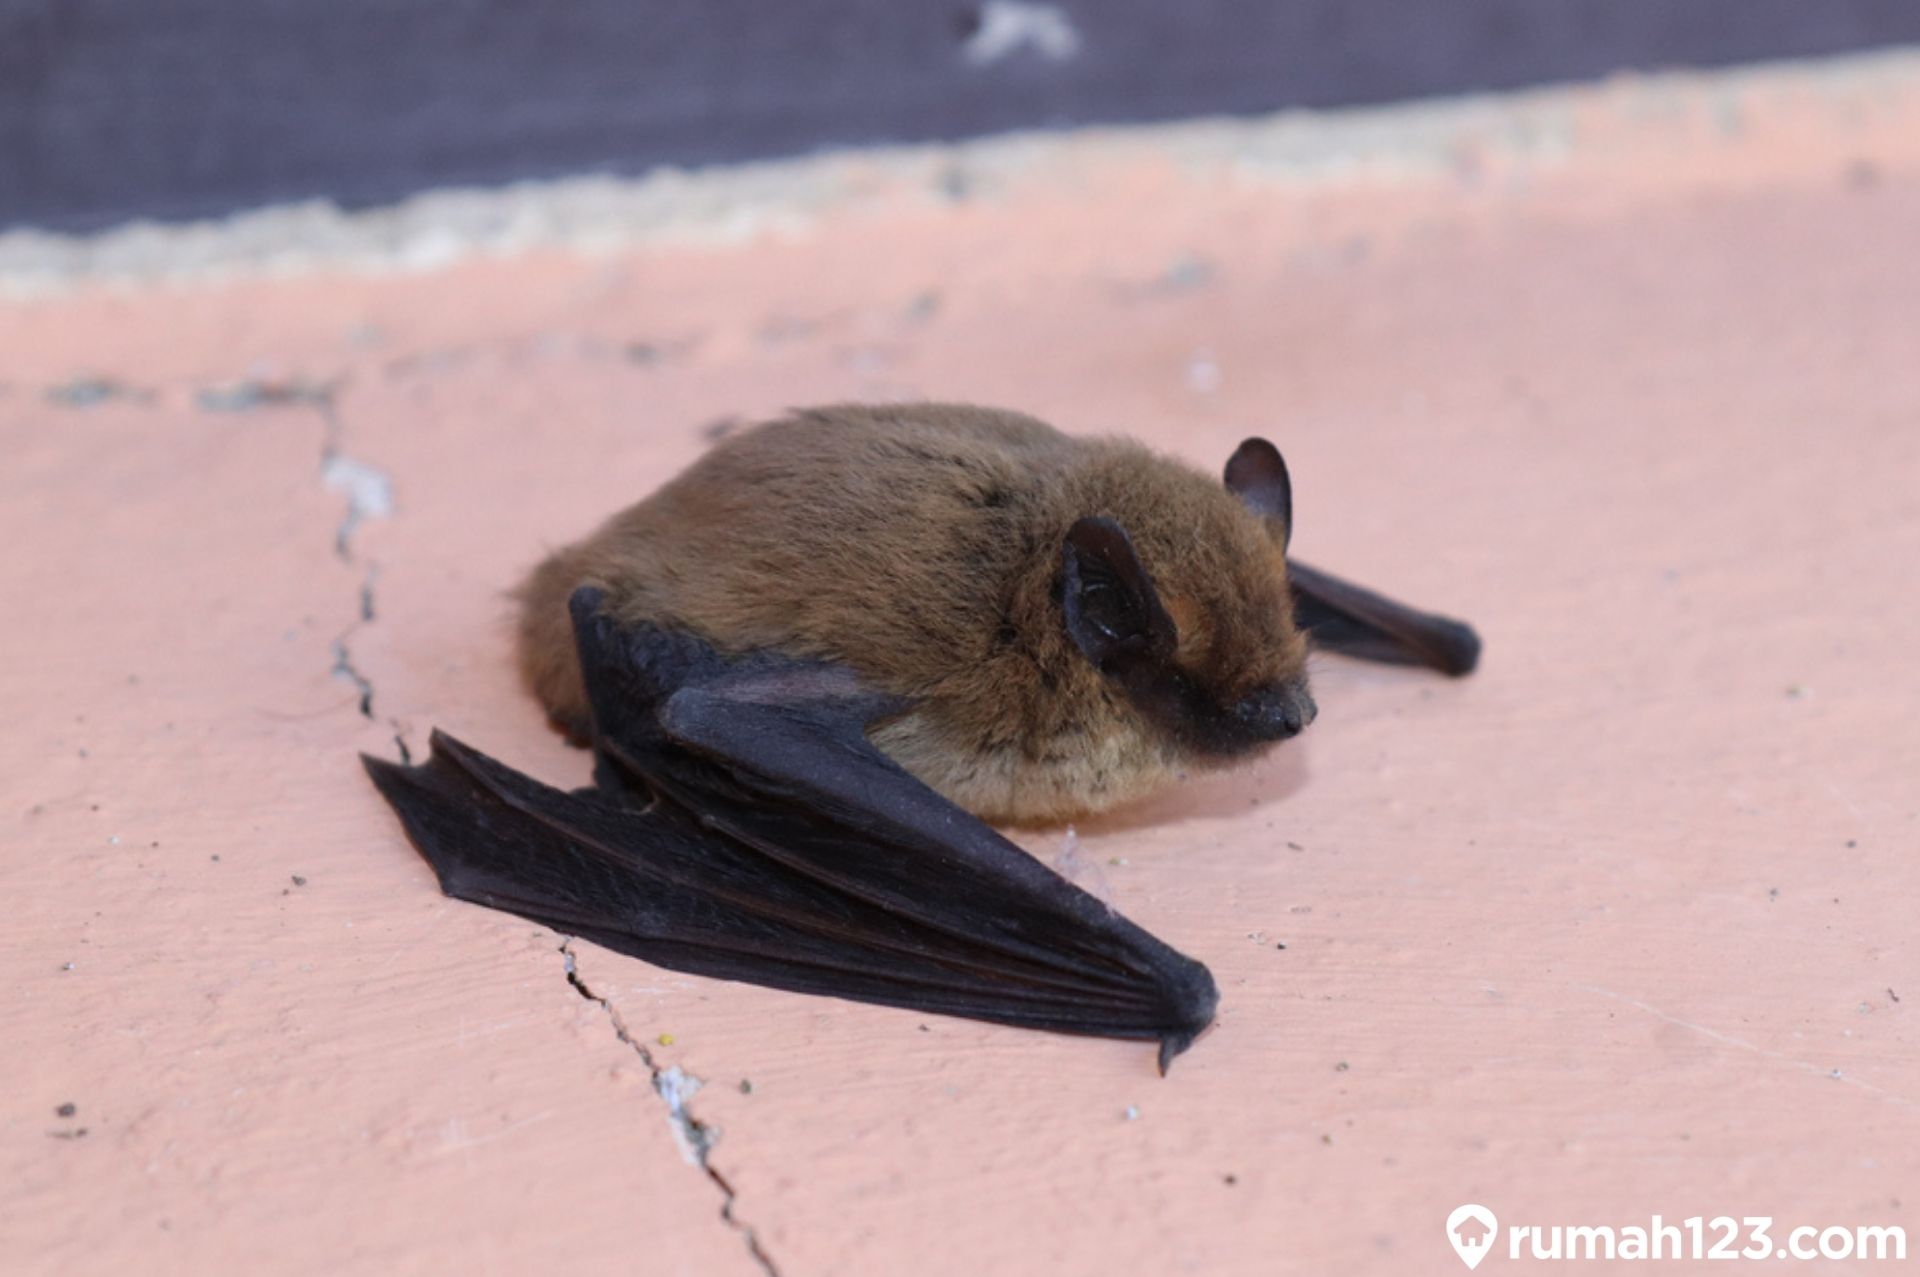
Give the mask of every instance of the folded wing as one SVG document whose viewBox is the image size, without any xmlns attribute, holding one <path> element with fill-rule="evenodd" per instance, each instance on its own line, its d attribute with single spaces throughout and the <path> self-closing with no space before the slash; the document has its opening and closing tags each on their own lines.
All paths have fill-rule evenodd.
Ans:
<svg viewBox="0 0 1920 1277">
<path fill-rule="evenodd" d="M 365 765 L 450 895 L 513 912 L 659 965 L 762 985 L 1057 1031 L 1160 1041 L 1162 1069 L 1211 1021 L 1218 995 L 1207 969 L 1146 933 L 908 775 L 865 740 L 866 723 L 904 706 L 863 688 L 846 668 L 764 655 L 728 660 L 688 634 L 619 626 L 598 614 L 598 595 L 584 590 L 574 600 L 576 631 L 596 720 L 597 790 L 570 794 L 542 785 L 436 731 L 430 760 L 412 768 L 368 758 Z"/>
<path fill-rule="evenodd" d="M 1478 664 L 1482 642 L 1470 625 L 1452 618 L 1416 609 L 1290 558 L 1288 568 L 1297 624 L 1308 633 L 1315 645 L 1340 654 L 1381 663 L 1426 666 L 1452 676 L 1469 674 Z"/>
</svg>

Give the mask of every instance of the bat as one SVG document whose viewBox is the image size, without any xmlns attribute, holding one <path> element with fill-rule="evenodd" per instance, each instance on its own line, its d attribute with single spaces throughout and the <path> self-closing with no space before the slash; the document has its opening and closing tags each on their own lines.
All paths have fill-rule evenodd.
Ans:
<svg viewBox="0 0 1920 1277">
<path fill-rule="evenodd" d="M 1127 441 L 1071 438 L 1028 416 L 958 404 L 808 409 L 729 438 L 655 493 L 537 566 L 520 592 L 519 667 L 556 727 L 595 751 L 594 787 L 569 793 L 546 787 L 436 730 L 429 760 L 413 767 L 365 757 L 368 771 L 450 896 L 499 908 L 662 966 L 785 989 L 1064 1032 L 1158 1041 L 1161 1071 L 1211 1023 L 1218 996 L 1210 973 L 1021 851 L 985 822 L 1044 823 L 1110 807 L 1190 770 L 1234 765 L 1296 734 L 1316 717 L 1304 667 L 1309 646 L 1461 674 L 1475 666 L 1480 643 L 1467 625 L 1409 607 L 1286 559 L 1293 518 L 1290 476 L 1277 448 L 1251 438 L 1228 461 L 1224 485 Z"/>
</svg>

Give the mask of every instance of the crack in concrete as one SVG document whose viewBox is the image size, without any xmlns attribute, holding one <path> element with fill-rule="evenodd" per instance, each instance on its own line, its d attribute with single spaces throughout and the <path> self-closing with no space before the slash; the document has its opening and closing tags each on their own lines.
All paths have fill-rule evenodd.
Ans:
<svg viewBox="0 0 1920 1277">
<path fill-rule="evenodd" d="M 692 1115 L 686 1102 L 699 1089 L 700 1083 L 675 1065 L 662 1068 L 645 1045 L 632 1035 L 610 1000 L 593 992 L 579 973 L 570 938 L 560 945 L 567 983 L 582 998 L 598 1005 L 607 1015 L 618 1040 L 632 1049 L 647 1069 L 655 1091 L 667 1107 L 668 1122 L 684 1155 L 720 1190 L 723 1200 L 719 1216 L 729 1229 L 740 1235 L 751 1256 L 768 1277 L 781 1277 L 779 1269 L 761 1243 L 755 1229 L 736 1216 L 737 1193 L 710 1160 L 710 1153 L 719 1133 Z"/>
<path fill-rule="evenodd" d="M 384 471 L 346 456 L 341 450 L 342 425 L 338 409 L 338 380 L 319 382 L 301 381 L 271 384 L 243 383 L 230 410 L 246 410 L 260 405 L 293 404 L 312 406 L 321 418 L 320 478 L 325 487 L 345 494 L 348 506 L 334 532 L 334 551 L 343 562 L 354 562 L 352 536 L 363 520 L 389 516 L 393 510 L 391 479 Z M 375 686 L 354 664 L 348 640 L 363 626 L 376 620 L 376 588 L 380 569 L 377 561 L 367 559 L 358 592 L 358 618 L 332 642 L 332 676 L 352 683 L 359 692 L 359 713 L 373 721 Z M 404 761 L 410 761 L 410 752 L 398 729 L 394 738 Z"/>
<path fill-rule="evenodd" d="M 194 396 L 200 408 L 212 412 L 249 412 L 265 407 L 308 405 L 317 407 L 326 419 L 330 432 L 333 427 L 332 406 L 338 383 L 334 381 L 315 381 L 302 378 L 278 379 L 251 377 L 239 381 L 204 387 Z"/>
<path fill-rule="evenodd" d="M 338 403 L 345 378 L 252 378 L 201 388 L 195 400 L 204 412 L 247 413 L 266 408 L 309 407 L 319 414 L 322 424 L 320 472 L 323 485 L 344 495 L 348 505 L 335 532 L 335 552 L 344 561 L 353 562 L 352 537 L 364 521 L 391 516 L 394 506 L 391 476 L 381 468 L 344 453 Z M 90 403 L 121 392 L 120 384 L 91 378 L 68 390 L 68 398 L 77 403 Z M 363 602 L 363 611 L 371 609 Z"/>
<path fill-rule="evenodd" d="M 251 380 L 200 392 L 199 401 L 204 410 L 238 412 L 271 406 L 297 405 L 313 407 L 321 417 L 320 479 L 326 488 L 344 493 L 348 506 L 334 532 L 334 551 L 342 562 L 354 563 L 353 535 L 365 520 L 388 517 L 393 512 L 392 479 L 385 471 L 342 452 L 342 429 L 337 400 L 338 381 L 263 382 Z M 684 1156 L 720 1191 L 722 1223 L 740 1236 L 749 1254 L 767 1277 L 781 1277 L 780 1270 L 762 1245 L 755 1230 L 736 1216 L 736 1191 L 709 1159 L 718 1132 L 694 1116 L 687 1103 L 702 1084 L 677 1066 L 662 1067 L 643 1044 L 631 1035 L 613 1004 L 590 989 L 579 974 L 570 939 L 561 945 L 567 982 L 579 996 L 601 1007 L 620 1041 L 631 1047 L 646 1068 L 655 1092 L 666 1105 L 669 1125 Z M 379 562 L 365 559 L 355 620 L 333 640 L 331 676 L 350 682 L 358 691 L 361 716 L 374 720 L 375 685 L 354 665 L 349 641 L 360 628 L 376 620 Z M 410 765 L 413 757 L 399 719 L 388 720 L 401 761 Z"/>
<path fill-rule="evenodd" d="M 118 399 L 145 405 L 153 403 L 156 397 L 154 390 L 130 385 L 115 378 L 106 376 L 80 376 L 47 390 L 45 394 L 49 402 L 68 408 L 87 408 Z"/>
<path fill-rule="evenodd" d="M 316 411 L 321 421 L 319 476 L 324 488 L 344 494 L 347 506 L 334 530 L 334 553 L 344 563 L 354 563 L 353 536 L 364 521 L 391 516 L 394 508 L 392 478 L 385 470 L 348 455 L 342 449 L 343 428 L 338 405 L 344 378 L 250 378 L 201 388 L 194 398 L 203 412 L 248 413 L 267 408 L 302 407 Z M 367 559 L 358 593 L 358 619 L 332 640 L 330 676 L 350 682 L 357 690 L 359 713 L 369 720 L 374 719 L 374 685 L 354 664 L 348 642 L 359 628 L 375 620 L 379 563 Z M 79 405 L 120 393 L 119 383 L 95 378 L 83 382 L 77 392 L 70 388 L 67 399 Z M 411 758 L 398 721 L 391 721 L 403 761 Z"/>
<path fill-rule="evenodd" d="M 331 676 L 353 683 L 359 694 L 359 712 L 368 719 L 374 719 L 373 705 L 374 686 L 353 664 L 346 634 L 333 640 L 331 647 L 334 663 L 330 671 Z"/>
<path fill-rule="evenodd" d="M 394 509 L 392 478 L 385 470 L 347 454 L 342 447 L 343 427 L 338 408 L 340 380 L 321 382 L 297 382 L 279 398 L 264 399 L 259 402 L 291 402 L 312 405 L 321 416 L 323 427 L 319 477 L 328 489 L 342 493 L 347 505 L 335 532 L 335 554 L 344 562 L 354 562 L 352 540 L 358 528 L 368 520 L 390 517 Z M 362 591 L 362 619 L 371 620 L 373 611 L 372 589 L 379 565 L 370 561 Z"/>
</svg>

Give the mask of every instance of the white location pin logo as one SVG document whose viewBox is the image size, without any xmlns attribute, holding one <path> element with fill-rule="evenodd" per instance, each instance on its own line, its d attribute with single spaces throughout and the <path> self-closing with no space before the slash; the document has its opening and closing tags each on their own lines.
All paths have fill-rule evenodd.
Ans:
<svg viewBox="0 0 1920 1277">
<path fill-rule="evenodd" d="M 1446 1222 L 1446 1230 L 1449 1242 L 1469 1270 L 1475 1269 L 1490 1251 L 1498 1230 L 1497 1220 L 1493 1213 L 1483 1206 L 1469 1203 L 1461 1205 L 1452 1211 Z M 1462 1236 L 1462 1225 L 1467 1225 L 1468 1238 Z"/>
</svg>

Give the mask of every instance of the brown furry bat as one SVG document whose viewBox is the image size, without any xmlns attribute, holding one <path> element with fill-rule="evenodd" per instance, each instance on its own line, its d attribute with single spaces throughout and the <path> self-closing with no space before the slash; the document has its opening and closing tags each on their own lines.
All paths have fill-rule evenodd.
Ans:
<svg viewBox="0 0 1920 1277">
<path fill-rule="evenodd" d="M 555 720 L 579 736 L 588 724 L 567 599 L 583 583 L 602 587 L 614 619 L 691 629 L 726 652 L 764 649 L 844 663 L 876 688 L 911 699 L 915 708 L 872 732 L 874 743 L 917 777 L 959 805 L 991 821 L 1048 821 L 1113 806 L 1187 769 L 1237 761 L 1297 731 L 1315 715 L 1303 668 L 1308 644 L 1293 622 L 1285 554 L 1284 469 L 1246 477 L 1247 496 L 1280 504 L 1268 518 L 1219 483 L 1130 442 L 1071 438 L 1026 415 L 959 405 L 844 406 L 807 410 L 729 438 L 669 484 L 538 566 L 522 591 L 519 660 L 527 682 Z M 1123 670 L 1095 658 L 1068 622 L 1062 575 L 1076 562 L 1107 591 L 1134 591 L 1156 627 L 1145 652 Z"/>
<path fill-rule="evenodd" d="M 1088 896 L 976 819 L 1045 820 L 1110 806 L 1184 770 L 1243 759 L 1301 730 L 1316 714 L 1303 669 L 1309 642 L 1372 659 L 1469 670 L 1479 649 L 1472 632 L 1286 560 L 1292 490 L 1273 445 L 1248 439 L 1226 465 L 1225 486 L 1130 443 L 1070 438 L 1027 416 L 963 406 L 929 404 L 806 410 L 728 440 L 663 488 L 540 565 L 521 591 L 520 660 L 525 678 L 557 723 L 596 751 L 595 787 L 569 795 L 549 788 L 436 731 L 427 763 L 365 762 L 447 891 L 669 967 L 782 988 L 1061 1031 L 1159 1040 L 1161 1068 L 1210 1023 L 1218 995 L 1208 971 Z"/>
</svg>

